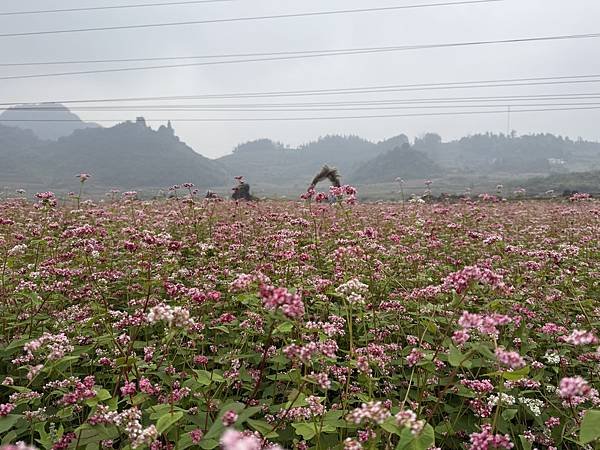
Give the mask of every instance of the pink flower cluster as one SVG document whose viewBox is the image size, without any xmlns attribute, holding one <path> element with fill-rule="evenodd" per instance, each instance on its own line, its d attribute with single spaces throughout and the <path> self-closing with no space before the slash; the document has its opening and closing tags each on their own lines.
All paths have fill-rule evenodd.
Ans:
<svg viewBox="0 0 600 450">
<path fill-rule="evenodd" d="M 340 336 L 345 335 L 345 327 L 346 321 L 344 318 L 334 315 L 329 315 L 329 321 L 325 322 L 320 321 L 318 322 L 306 322 L 305 326 L 308 330 L 315 331 L 321 331 L 329 337 Z"/>
<path fill-rule="evenodd" d="M 569 201 L 573 202 L 585 200 L 591 200 L 592 196 L 588 193 L 574 193 L 569 199 Z"/>
<path fill-rule="evenodd" d="M 567 343 L 578 346 L 583 345 L 598 344 L 598 339 L 594 333 L 595 332 L 580 330 L 574 330 L 570 335 L 561 337 L 558 339 Z"/>
<path fill-rule="evenodd" d="M 289 409 L 281 409 L 277 414 L 277 418 L 280 420 L 286 419 L 292 421 L 297 421 L 310 420 L 316 417 L 322 416 L 325 412 L 325 408 L 321 403 L 321 398 L 314 396 L 308 396 L 306 399 L 307 406 L 303 406 L 293 407 Z"/>
<path fill-rule="evenodd" d="M 395 419 L 398 426 L 410 428 L 412 435 L 420 434 L 425 424 L 425 420 L 417 420 L 417 415 L 413 411 L 409 409 L 410 410 L 403 410 L 399 412 L 395 415 Z"/>
<path fill-rule="evenodd" d="M 4 417 L 11 413 L 15 407 L 15 405 L 11 403 L 3 403 L 5 404 L 0 404 L 0 417 Z"/>
<path fill-rule="evenodd" d="M 493 385 L 490 380 L 486 379 L 480 380 L 471 380 L 463 379 L 460 383 L 464 386 L 474 391 L 479 394 L 483 394 L 492 392 L 495 389 Z"/>
<path fill-rule="evenodd" d="M 424 358 L 424 354 L 419 349 L 415 348 L 413 348 L 410 353 L 406 358 L 409 367 L 413 367 L 414 366 Z"/>
<path fill-rule="evenodd" d="M 14 444 L 9 444 L 0 446 L 0 450 L 37 450 L 37 448 L 26 444 L 23 442 L 18 442 Z"/>
<path fill-rule="evenodd" d="M 68 338 L 63 332 L 55 335 L 45 332 L 42 336 L 27 343 L 23 348 L 25 355 L 17 358 L 12 361 L 13 364 L 21 364 L 29 362 L 35 359 L 34 353 L 39 352 L 43 350 L 47 352 L 46 358 L 50 361 L 59 359 L 63 357 L 68 353 L 72 352 L 74 348 L 70 343 Z"/>
<path fill-rule="evenodd" d="M 36 194 L 36 198 L 38 198 L 42 204 L 50 206 L 56 206 L 57 202 L 56 197 L 54 193 L 50 191 L 45 192 L 37 193 Z"/>
<path fill-rule="evenodd" d="M 566 377 L 562 379 L 559 384 L 558 395 L 563 400 L 563 404 L 568 407 L 576 406 L 590 400 L 596 405 L 600 405 L 600 399 L 598 396 L 598 391 L 590 386 L 586 380 L 579 376 L 574 377 Z"/>
<path fill-rule="evenodd" d="M 226 411 L 222 418 L 222 424 L 227 427 L 233 426 L 232 425 L 236 422 L 238 418 L 238 414 L 234 411 L 233 410 L 230 410 Z"/>
<path fill-rule="evenodd" d="M 526 364 L 525 360 L 518 353 L 514 351 L 508 351 L 500 347 L 496 349 L 495 354 L 498 362 L 502 365 L 511 369 L 519 369 L 525 366 Z"/>
<path fill-rule="evenodd" d="M 469 435 L 469 443 L 468 450 L 489 450 L 493 449 L 496 450 L 503 449 L 510 450 L 515 446 L 511 441 L 509 435 L 492 434 L 492 426 L 489 424 L 485 424 L 481 426 L 481 433 L 473 433 Z"/>
<path fill-rule="evenodd" d="M 508 286 L 504 282 L 502 276 L 485 267 L 467 266 L 461 270 L 450 274 L 443 280 L 442 287 L 445 291 L 453 290 L 460 294 L 465 292 L 473 282 L 478 282 L 485 285 L 488 285 L 500 291 L 508 293 L 510 290 Z"/>
<path fill-rule="evenodd" d="M 72 405 L 84 400 L 96 397 L 96 393 L 93 389 L 95 382 L 95 376 L 88 376 L 84 378 L 83 382 L 78 380 L 75 382 L 75 386 L 74 391 L 63 395 L 60 401 L 59 399 L 59 404 L 64 405 Z"/>
<path fill-rule="evenodd" d="M 458 322 L 459 325 L 465 329 L 476 329 L 480 334 L 496 337 L 499 335 L 499 331 L 497 327 L 509 324 L 513 321 L 509 316 L 500 314 L 475 314 L 464 311 Z"/>
<path fill-rule="evenodd" d="M 328 340 L 323 342 L 310 342 L 303 346 L 296 344 L 291 344 L 283 349 L 283 353 L 290 359 L 298 359 L 303 362 L 307 362 L 314 356 L 321 354 L 330 358 L 336 358 L 336 354 L 339 348 L 337 342 L 333 340 Z"/>
<path fill-rule="evenodd" d="M 230 428 L 225 431 L 220 440 L 220 444 L 223 450 L 284 450 L 278 445 L 269 443 L 262 439 L 258 433 L 248 431 L 240 432 Z"/>
<path fill-rule="evenodd" d="M 285 288 L 276 288 L 272 286 L 262 285 L 260 291 L 260 296 L 262 297 L 263 307 L 269 310 L 275 310 L 280 309 L 288 318 L 301 318 L 304 314 L 304 304 L 300 295 L 296 293 L 292 294 Z"/>
<path fill-rule="evenodd" d="M 324 192 L 316 192 L 314 187 L 310 187 L 305 193 L 299 197 L 304 200 L 309 200 L 313 198 L 317 203 L 321 203 L 327 201 L 330 196 L 334 198 L 341 199 L 346 196 L 346 203 L 351 205 L 356 203 L 357 198 L 356 197 L 357 191 L 353 186 L 347 185 L 342 186 L 331 186 L 329 190 L 329 195 Z"/>
</svg>

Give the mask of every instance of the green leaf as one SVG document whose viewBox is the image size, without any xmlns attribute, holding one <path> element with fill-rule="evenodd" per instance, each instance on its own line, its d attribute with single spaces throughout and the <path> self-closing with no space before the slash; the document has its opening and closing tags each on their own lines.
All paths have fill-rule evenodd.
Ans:
<svg viewBox="0 0 600 450">
<path fill-rule="evenodd" d="M 586 413 L 582 421 L 580 432 L 580 440 L 581 444 L 587 444 L 591 442 L 600 438 L 600 410 L 590 410 L 586 412 Z"/>
<path fill-rule="evenodd" d="M 294 326 L 292 322 L 286 322 L 277 326 L 275 330 L 277 334 L 286 334 L 292 331 L 293 327 Z"/>
<path fill-rule="evenodd" d="M 165 414 L 166 414 L 171 411 L 171 405 L 169 404 L 159 404 L 161 405 L 156 405 L 149 408 L 148 408 L 150 412 L 151 410 L 150 419 L 155 421 L 157 420 Z M 177 407 L 176 410 L 178 409 Z"/>
<path fill-rule="evenodd" d="M 462 366 L 466 368 L 471 368 L 471 362 L 467 360 L 468 356 L 463 354 L 454 346 L 450 344 L 450 350 L 448 356 L 448 361 L 453 367 L 457 367 Z"/>
<path fill-rule="evenodd" d="M 434 322 L 430 319 L 428 319 L 424 318 L 420 320 L 421 324 L 425 326 L 430 333 L 434 334 L 437 332 L 438 328 Z"/>
<path fill-rule="evenodd" d="M 203 440 L 215 440 L 216 444 L 215 446 L 218 445 L 218 441 L 225 427 L 222 422 L 222 418 L 227 411 L 232 410 L 239 414 L 245 409 L 245 404 L 238 402 L 231 402 L 224 405 L 221 409 L 216 419 L 211 426 L 205 435 Z M 213 447 L 201 447 L 204 448 L 215 448 Z M 238 417 L 238 423 L 241 421 Z"/>
<path fill-rule="evenodd" d="M 400 435 L 400 441 L 395 450 L 426 450 L 435 445 L 435 432 L 432 426 L 427 423 L 419 435 L 413 435 L 409 428 L 405 428 Z"/>
<path fill-rule="evenodd" d="M 322 423 L 325 425 L 330 425 L 336 427 L 344 427 L 347 423 L 346 421 L 340 420 L 344 414 L 344 412 L 339 410 L 332 410 L 334 411 L 329 411 L 323 416 Z"/>
<path fill-rule="evenodd" d="M 391 417 L 381 424 L 381 428 L 386 431 L 392 434 L 401 435 L 403 429 L 396 424 L 396 421 L 394 417 Z"/>
<path fill-rule="evenodd" d="M 50 449 L 53 445 L 52 439 L 50 435 L 46 432 L 45 428 L 46 422 L 42 422 L 35 424 L 34 429 L 40 436 L 40 438 L 36 440 L 42 447 L 46 449 Z"/>
<path fill-rule="evenodd" d="M 532 450 L 532 445 L 530 441 L 526 439 L 526 437 L 522 435 L 519 436 L 523 450 Z"/>
<path fill-rule="evenodd" d="M 530 371 L 530 367 L 526 366 L 522 368 L 517 370 L 511 371 L 506 371 L 502 372 L 502 377 L 507 380 L 514 381 L 516 381 L 526 377 L 529 373 Z"/>
<path fill-rule="evenodd" d="M 493 360 L 497 359 L 495 355 L 487 345 L 483 344 L 478 344 L 473 346 L 474 351 L 475 350 L 483 356 L 489 359 Z"/>
<path fill-rule="evenodd" d="M 0 434 L 4 433 L 11 429 L 17 422 L 22 416 L 20 415 L 14 414 L 10 414 L 6 416 L 1 418 L 0 419 Z"/>
<path fill-rule="evenodd" d="M 183 417 L 183 412 L 178 411 L 172 414 L 168 413 L 160 417 L 156 425 L 157 430 L 161 434 L 165 432 L 173 426 L 177 422 Z"/>
<path fill-rule="evenodd" d="M 208 450 L 213 449 L 219 446 L 219 442 L 217 440 L 204 438 L 200 443 L 199 446 L 203 449 Z"/>
<path fill-rule="evenodd" d="M 506 421 L 510 421 L 515 417 L 518 412 L 518 409 L 507 409 L 502 412 L 502 416 Z"/>
<path fill-rule="evenodd" d="M 214 382 L 219 383 L 223 382 L 224 378 L 220 375 L 216 373 L 205 370 L 195 370 L 197 377 L 197 382 L 203 386 L 207 386 Z"/>
<path fill-rule="evenodd" d="M 316 435 L 316 431 L 315 427 L 313 423 L 293 423 L 292 425 L 295 430 L 296 434 L 301 436 L 304 440 L 308 441 Z"/>
<path fill-rule="evenodd" d="M 110 399 L 112 396 L 110 392 L 108 390 L 104 389 L 100 389 L 96 394 L 96 399 L 97 397 L 98 401 L 102 401 Z"/>
<path fill-rule="evenodd" d="M 192 440 L 190 433 L 186 433 L 178 440 L 176 448 L 179 450 L 184 450 L 194 445 L 195 445 Z"/>
<path fill-rule="evenodd" d="M 277 433 L 273 431 L 273 425 L 265 421 L 250 419 L 248 419 L 247 422 L 250 427 L 257 431 L 265 438 L 270 439 L 274 439 L 280 436 Z"/>
<path fill-rule="evenodd" d="M 10 444 L 15 441 L 18 435 L 19 434 L 15 431 L 13 430 L 3 436 L 2 441 L 0 442 L 2 445 L 6 445 Z M 52 445 L 51 443 L 50 446 Z M 51 447 L 46 447 L 49 448 Z"/>
<path fill-rule="evenodd" d="M 113 398 L 111 394 L 108 390 L 104 389 L 100 389 L 96 394 L 96 396 L 86 401 L 86 405 L 90 406 L 91 407 L 96 406 L 99 402 Z"/>
</svg>

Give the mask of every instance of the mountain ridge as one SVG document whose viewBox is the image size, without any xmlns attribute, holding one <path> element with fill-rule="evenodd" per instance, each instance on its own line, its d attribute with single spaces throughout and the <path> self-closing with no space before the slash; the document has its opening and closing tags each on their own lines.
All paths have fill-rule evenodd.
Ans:
<svg viewBox="0 0 600 450">
<path fill-rule="evenodd" d="M 59 103 L 44 103 L 42 104 L 22 104 L 13 106 L 0 113 L 0 125 L 11 126 L 30 130 L 42 140 L 56 140 L 62 137 L 70 135 L 76 130 L 88 128 L 98 128 L 101 126 L 95 123 L 81 121 L 80 117 L 72 112 L 65 106 Z"/>
<path fill-rule="evenodd" d="M 286 188 L 296 191 L 305 189 L 324 164 L 338 168 L 344 182 L 367 185 L 393 181 L 397 178 L 414 179 L 476 175 L 500 180 L 514 175 L 523 177 L 593 170 L 600 170 L 600 143 L 566 138 L 550 134 L 512 135 L 481 133 L 446 142 L 438 134 L 428 133 L 416 138 L 411 144 L 407 135 L 401 134 L 376 142 L 354 135 L 325 135 L 295 148 L 269 139 L 260 139 L 239 144 L 230 154 L 214 159 L 204 157 L 178 138 L 170 123 L 153 131 L 141 116 L 135 122 L 127 121 L 111 127 L 84 127 L 75 129 L 68 135 L 49 140 L 40 139 L 32 130 L 0 124 L 0 182 L 34 180 L 40 185 L 51 187 L 72 186 L 73 175 L 82 172 L 93 172 L 95 182 L 102 186 L 162 188 L 188 181 L 205 188 L 228 186 L 234 176 L 243 176 L 252 185 L 258 184 L 271 191 Z M 62 114 L 70 110 L 61 105 Z"/>
</svg>

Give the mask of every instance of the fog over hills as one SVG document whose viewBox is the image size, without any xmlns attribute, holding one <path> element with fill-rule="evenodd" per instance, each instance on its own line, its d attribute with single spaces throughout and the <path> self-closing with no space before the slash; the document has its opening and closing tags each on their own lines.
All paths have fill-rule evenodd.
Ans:
<svg viewBox="0 0 600 450">
<path fill-rule="evenodd" d="M 0 181 L 5 182 L 23 182 L 31 178 L 34 173 L 30 169 L 29 162 L 35 161 L 35 157 L 30 154 L 32 149 L 42 144 L 42 142 L 31 130 L 27 130 L 15 127 L 8 127 L 0 124 Z"/>
<path fill-rule="evenodd" d="M 433 178 L 443 175 L 443 169 L 431 159 L 426 153 L 415 150 L 407 143 L 403 143 L 402 147 L 397 147 L 370 160 L 360 166 L 351 174 L 350 179 L 352 183 L 393 182 L 398 179 Z"/>
<path fill-rule="evenodd" d="M 0 160 L 10 162 L 10 169 L 0 170 L 1 181 L 25 180 L 55 189 L 72 187 L 74 176 L 81 172 L 93 173 L 95 185 L 119 188 L 163 188 L 181 182 L 192 182 L 201 187 L 220 186 L 227 182 L 227 173 L 219 163 L 208 159 L 197 153 L 179 139 L 170 125 L 152 131 L 141 117 L 135 122 L 127 122 L 108 128 L 88 128 L 76 130 L 70 135 L 54 141 L 43 141 L 35 137 L 32 132 L 13 127 L 0 126 Z"/>
<path fill-rule="evenodd" d="M 265 138 L 240 144 L 230 154 L 214 160 L 201 156 L 202 149 L 193 149 L 180 140 L 170 123 L 154 130 L 148 126 L 143 118 L 106 128 L 84 123 L 77 118 L 76 122 L 21 122 L 22 127 L 0 125 L 0 183 L 28 182 L 51 189 L 72 189 L 75 174 L 82 172 L 93 173 L 93 184 L 99 188 L 142 189 L 159 189 L 189 181 L 201 188 L 221 188 L 229 185 L 235 175 L 242 175 L 252 184 L 261 185 L 264 192 L 277 192 L 281 188 L 301 192 L 324 164 L 338 168 L 343 182 L 361 185 L 390 183 L 399 178 L 410 180 L 464 178 L 477 176 L 500 182 L 505 179 L 540 177 L 549 175 L 600 170 L 600 144 L 545 134 L 519 136 L 485 133 L 445 142 L 435 133 L 425 134 L 411 142 L 404 133 L 376 143 L 357 136 L 328 135 L 294 148 Z M 18 113 L 21 119 L 35 116 L 40 112 L 17 110 L 3 113 L 0 117 L 12 117 Z M 65 106 L 59 105 L 60 114 L 70 118 L 72 114 Z M 43 140 L 40 136 L 57 138 Z"/>
<path fill-rule="evenodd" d="M 50 140 L 55 140 L 61 137 L 68 136 L 76 130 L 88 128 L 96 128 L 100 125 L 93 123 L 87 123 L 81 120 L 79 116 L 71 112 L 68 108 L 61 104 L 55 103 L 45 103 L 43 104 L 27 104 L 14 106 L 0 113 L 0 124 L 3 125 L 17 127 L 30 130 L 41 139 Z"/>
</svg>

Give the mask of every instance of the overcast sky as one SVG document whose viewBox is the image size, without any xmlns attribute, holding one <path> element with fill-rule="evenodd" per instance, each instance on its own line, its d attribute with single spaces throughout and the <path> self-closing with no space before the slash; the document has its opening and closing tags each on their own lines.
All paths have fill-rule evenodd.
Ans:
<svg viewBox="0 0 600 450">
<path fill-rule="evenodd" d="M 472 41 L 599 32 L 600 2 L 596 0 L 508 0 L 496 3 L 245 22 L 224 23 L 148 29 L 0 38 L 0 62 L 13 62 L 199 55 L 309 50 Z M 161 96 L 243 92 L 340 88 L 371 85 L 406 84 L 548 76 L 600 74 L 600 39 L 573 40 L 437 49 L 319 58 L 34 79 L 0 81 L 1 102 L 24 102 L 141 96 Z M 506 132 L 507 113 L 461 116 L 275 122 L 173 123 L 177 134 L 198 152 L 213 158 L 230 152 L 239 142 L 266 137 L 295 146 L 327 134 L 356 134 L 375 141 L 405 132 L 411 138 L 433 130 L 447 140 L 478 132 Z M 0 17 L 0 33 L 210 19 L 342 9 L 432 3 L 432 0 L 241 0 L 224 3 L 24 16 Z M 546 132 L 600 140 L 600 110 L 511 114 L 511 128 L 519 133 Z M 363 100 L 466 96 L 486 96 L 600 92 L 599 82 L 589 84 L 367 94 L 350 98 Z M 411 111 L 385 111 L 347 112 L 216 113 L 204 112 L 78 112 L 84 120 L 134 118 L 139 114 L 160 119 L 190 117 L 278 117 L 406 113 Z M 1 11 L 151 3 L 147 0 L 22 0 L 18 2 L 2 2 Z M 87 66 L 0 67 L 0 76 L 97 68 L 135 66 L 138 62 Z M 322 101 L 312 98 L 250 100 L 256 102 Z M 326 100 L 347 101 L 349 96 L 333 96 Z M 189 104 L 202 104 L 197 99 Z"/>
</svg>

